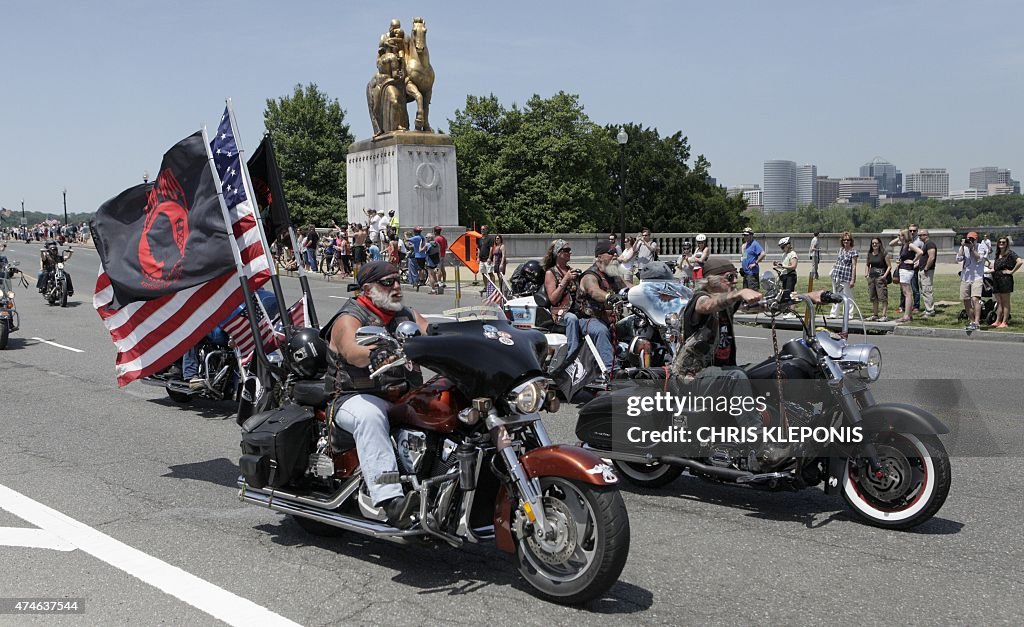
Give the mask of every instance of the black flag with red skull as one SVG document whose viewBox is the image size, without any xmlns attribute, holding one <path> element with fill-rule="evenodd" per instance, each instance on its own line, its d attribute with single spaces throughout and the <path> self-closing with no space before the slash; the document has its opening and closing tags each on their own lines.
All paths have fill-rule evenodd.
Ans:
<svg viewBox="0 0 1024 627">
<path fill-rule="evenodd" d="M 90 225 L 96 247 L 113 290 L 111 308 L 118 309 L 131 302 L 149 300 L 201 284 L 235 270 L 235 263 L 218 196 L 218 182 L 211 169 L 202 133 L 197 132 L 179 142 L 165 153 L 157 178 L 154 182 L 132 187 L 102 205 Z"/>
</svg>

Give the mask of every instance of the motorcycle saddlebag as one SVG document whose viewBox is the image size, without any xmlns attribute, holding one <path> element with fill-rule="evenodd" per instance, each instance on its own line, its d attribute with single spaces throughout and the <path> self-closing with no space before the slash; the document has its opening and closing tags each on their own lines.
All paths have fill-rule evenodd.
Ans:
<svg viewBox="0 0 1024 627">
<path fill-rule="evenodd" d="M 279 488 L 304 475 L 312 448 L 314 416 L 311 408 L 290 404 L 283 407 L 258 414 L 243 423 L 241 448 L 243 454 L 239 462 L 241 472 L 247 483 L 256 488 L 270 487 Z"/>
</svg>

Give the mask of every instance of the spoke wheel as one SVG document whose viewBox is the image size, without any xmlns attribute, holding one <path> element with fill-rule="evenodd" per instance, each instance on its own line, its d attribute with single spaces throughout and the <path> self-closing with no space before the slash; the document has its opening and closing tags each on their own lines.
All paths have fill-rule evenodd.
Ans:
<svg viewBox="0 0 1024 627">
<path fill-rule="evenodd" d="M 518 542 L 517 559 L 520 572 L 544 599 L 563 604 L 574 604 L 592 600 L 605 592 L 618 578 L 627 558 L 629 546 L 629 524 L 624 504 L 617 489 L 581 484 L 562 477 L 542 477 L 541 483 L 545 517 L 547 521 L 547 533 L 543 534 L 536 527 L 524 526 Z"/>
</svg>

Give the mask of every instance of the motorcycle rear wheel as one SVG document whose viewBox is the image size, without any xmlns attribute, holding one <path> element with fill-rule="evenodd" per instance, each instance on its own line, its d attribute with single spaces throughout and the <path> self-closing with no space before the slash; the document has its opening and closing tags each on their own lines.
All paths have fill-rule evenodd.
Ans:
<svg viewBox="0 0 1024 627">
<path fill-rule="evenodd" d="M 192 396 L 186 393 L 174 391 L 167 388 L 167 393 L 169 397 L 174 401 L 181 404 L 187 404 L 191 402 Z"/>
<path fill-rule="evenodd" d="M 618 472 L 632 484 L 640 487 L 651 488 L 658 488 L 670 483 L 683 474 L 683 468 L 667 464 L 655 463 L 647 464 L 617 461 L 613 459 L 612 463 Z"/>
<path fill-rule="evenodd" d="M 546 519 L 555 523 L 556 533 L 553 539 L 539 540 L 534 536 L 517 538 L 516 560 L 519 571 L 540 597 L 552 602 L 568 605 L 583 603 L 599 597 L 617 581 L 628 556 L 630 537 L 628 515 L 619 491 L 613 487 L 600 487 L 581 483 L 561 477 L 540 477 Z"/>
<path fill-rule="evenodd" d="M 945 502 L 951 485 L 951 470 L 947 452 L 937 436 L 894 433 L 874 434 L 872 440 L 886 476 L 882 478 L 863 472 L 855 457 L 848 459 L 842 478 L 842 492 L 844 500 L 859 518 L 871 525 L 889 529 L 907 529 L 923 523 L 933 517 Z"/>
</svg>

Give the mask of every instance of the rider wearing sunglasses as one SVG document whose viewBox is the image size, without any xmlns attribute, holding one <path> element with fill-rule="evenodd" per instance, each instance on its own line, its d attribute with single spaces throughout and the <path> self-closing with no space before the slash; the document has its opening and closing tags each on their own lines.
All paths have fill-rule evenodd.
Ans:
<svg viewBox="0 0 1024 627">
<path fill-rule="evenodd" d="M 381 485 L 376 481 L 382 474 L 399 470 L 391 444 L 387 414 L 392 404 L 389 399 L 405 390 L 418 373 L 396 368 L 375 380 L 370 379 L 370 373 L 395 360 L 397 356 L 390 347 L 361 346 L 356 340 L 356 331 L 362 326 L 380 326 L 393 334 L 402 321 L 415 321 L 423 334 L 427 330 L 427 322 L 420 314 L 404 306 L 399 271 L 394 265 L 380 260 L 362 265 L 357 275 L 357 284 L 362 293 L 346 302 L 321 331 L 321 335 L 328 343 L 328 369 L 325 385 L 332 399 L 330 406 L 335 424 L 354 436 L 361 466 L 374 506 L 382 507 L 390 524 L 403 528 L 413 525 L 413 516 L 418 509 L 417 493 L 404 494 L 400 484 Z"/>
</svg>

